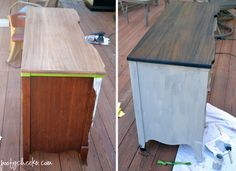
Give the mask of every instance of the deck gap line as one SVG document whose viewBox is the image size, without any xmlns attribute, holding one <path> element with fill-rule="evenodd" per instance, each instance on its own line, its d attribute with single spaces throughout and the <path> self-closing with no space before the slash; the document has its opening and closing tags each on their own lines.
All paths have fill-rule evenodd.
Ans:
<svg viewBox="0 0 236 171">
<path fill-rule="evenodd" d="M 216 54 L 214 55 L 218 57 L 214 59 L 216 59 L 216 63 L 214 65 L 214 69 L 216 70 L 213 70 L 214 74 L 213 72 L 213 77 L 211 85 L 212 85 L 212 88 L 211 88 L 209 101 L 211 102 L 212 100 L 212 92 L 214 88 L 215 82 L 216 74 L 218 70 L 217 70 L 219 63 L 220 54 Z M 223 43 L 222 39 L 221 41 L 216 41 L 216 46 L 215 50 L 217 50 L 217 44 L 219 44 L 219 47 L 218 47 L 221 52 L 222 45 Z"/>
<path fill-rule="evenodd" d="M 226 85 L 226 90 L 228 89 L 229 81 L 231 73 L 230 70 L 231 70 L 231 66 L 232 56 L 231 55 L 227 55 L 230 57 L 229 64 L 228 73 L 228 77 Z M 235 40 L 234 40 L 232 41 L 231 42 L 231 48 L 230 52 L 231 54 L 233 50 L 233 46 L 235 42 Z M 225 92 L 225 99 L 227 99 L 228 95 L 228 91 Z M 224 99 L 224 106 L 226 105 L 225 102 L 226 103 Z M 234 21 L 234 28 L 236 24 Z M 235 36 L 235 33 L 233 37 L 235 38 L 236 34 Z M 231 110 L 230 113 L 232 112 Z"/>
<path fill-rule="evenodd" d="M 103 120 L 101 117 L 102 116 L 99 116 L 102 121 L 102 123 L 105 129 L 110 143 L 112 147 L 114 152 L 115 152 L 115 149 L 112 143 L 107 130 Z M 99 109 L 98 108 L 98 113 L 100 113 Z"/>
<path fill-rule="evenodd" d="M 5 119 L 6 109 L 6 103 L 7 99 L 6 101 L 7 97 L 8 91 L 9 75 L 9 70 L 7 70 L 6 86 L 5 91 L 5 96 L 4 100 L 5 98 L 4 102 L 3 113 L 2 124 L 1 128 L 2 127 L 1 131 L 1 135 L 0 136 L 2 136 L 2 140 L 0 141 L 3 141 L 3 131 L 4 127 L 3 129 Z M 1 149 L 2 142 L 0 143 L 0 147 Z"/>
<path fill-rule="evenodd" d="M 132 125 L 134 124 L 135 120 L 130 124 L 130 125 L 125 134 L 120 142 L 118 146 L 119 146 L 119 148 L 122 143 L 124 139 L 127 135 L 129 131 L 130 130 Z M 135 124 L 134 126 L 136 126 Z"/>
<path fill-rule="evenodd" d="M 94 140 L 92 134 L 90 132 L 91 141 L 92 139 L 91 144 L 92 142 L 95 149 L 96 155 L 98 158 L 98 159 L 100 166 L 102 169 L 103 170 L 102 164 L 101 163 L 100 158 L 98 154 L 98 152 L 94 143 Z"/>
<path fill-rule="evenodd" d="M 132 95 L 131 95 L 128 100 L 126 104 L 124 105 L 122 110 L 124 111 L 130 104 L 132 100 Z M 121 101 L 121 103 L 122 103 L 122 102 Z"/>
<path fill-rule="evenodd" d="M 129 169 L 135 157 L 139 150 L 139 147 L 137 147 L 136 151 L 133 156 L 131 160 L 130 161 L 129 166 L 128 164 L 128 169 Z"/>
<path fill-rule="evenodd" d="M 160 142 L 155 141 L 159 144 L 158 145 L 156 151 L 156 152 L 150 165 L 150 168 L 153 164 L 154 165 L 155 160 L 156 156 L 158 153 L 158 151 L 160 147 Z"/>
</svg>

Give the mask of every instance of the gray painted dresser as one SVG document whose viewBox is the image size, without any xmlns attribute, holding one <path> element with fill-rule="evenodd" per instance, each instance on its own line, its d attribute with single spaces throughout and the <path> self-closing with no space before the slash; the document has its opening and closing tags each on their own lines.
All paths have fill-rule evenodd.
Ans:
<svg viewBox="0 0 236 171">
<path fill-rule="evenodd" d="M 215 20 L 214 15 L 218 10 L 214 5 L 207 3 L 176 2 L 169 5 L 146 34 L 140 41 L 129 55 L 127 59 L 129 64 L 136 121 L 138 136 L 138 140 L 141 148 L 145 148 L 145 143 L 152 139 L 169 145 L 186 144 L 191 146 L 195 152 L 197 161 L 202 161 L 203 134 L 205 123 L 205 109 L 207 96 L 207 92 L 210 70 L 214 61 L 215 47 L 215 42 L 213 34 L 215 27 Z"/>
</svg>

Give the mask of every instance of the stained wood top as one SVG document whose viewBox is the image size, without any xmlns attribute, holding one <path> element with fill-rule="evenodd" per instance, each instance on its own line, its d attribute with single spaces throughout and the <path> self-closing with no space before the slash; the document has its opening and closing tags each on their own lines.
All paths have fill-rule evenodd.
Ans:
<svg viewBox="0 0 236 171">
<path fill-rule="evenodd" d="M 214 30 L 214 15 L 218 10 L 214 4 L 204 3 L 177 2 L 175 3 L 171 3 L 158 18 L 156 22 L 145 35 L 128 56 L 128 60 L 155 63 L 189 66 L 195 67 L 210 68 L 213 60 L 214 60 L 215 46 L 215 42 L 213 34 Z"/>
<path fill-rule="evenodd" d="M 72 9 L 52 8 L 30 8 L 27 12 L 25 31 L 22 60 L 21 71 L 25 73 L 51 73 L 58 74 L 56 73 L 65 74 L 90 74 L 103 75 L 105 74 L 104 65 L 96 49 L 91 45 L 86 43 L 84 39 L 84 35 L 80 27 L 79 21 L 79 17 L 76 11 Z"/>
</svg>

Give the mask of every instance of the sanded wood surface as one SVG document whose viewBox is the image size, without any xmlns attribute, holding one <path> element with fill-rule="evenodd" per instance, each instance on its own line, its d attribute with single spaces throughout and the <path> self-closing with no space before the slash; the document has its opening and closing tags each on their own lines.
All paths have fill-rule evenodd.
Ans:
<svg viewBox="0 0 236 171">
<path fill-rule="evenodd" d="M 160 6 L 151 6 L 149 15 L 150 23 L 149 27 L 145 27 L 142 22 L 139 21 L 143 19 L 143 8 L 141 7 L 130 11 L 130 22 L 128 25 L 122 12 L 119 11 L 119 85 L 119 99 L 122 108 L 126 114 L 126 115 L 119 119 L 118 137 L 119 153 L 119 170 L 124 171 L 141 171 L 145 170 L 160 171 L 171 171 L 173 166 L 161 166 L 156 164 L 157 160 L 174 161 L 179 146 L 171 146 L 162 144 L 156 141 L 152 141 L 146 144 L 147 146 L 147 152 L 143 153 L 139 150 L 137 132 L 136 127 L 131 89 L 129 70 L 127 58 L 129 54 L 139 41 L 155 22 L 158 22 L 158 17 L 164 8 L 164 3 L 160 0 Z M 208 102 L 228 112 L 234 116 L 236 116 L 236 105 L 235 107 L 236 96 L 235 92 L 236 86 L 236 74 L 236 59 L 232 56 L 224 54 L 220 54 L 215 57 L 216 60 L 213 66 L 212 89 L 211 93 L 209 95 Z M 230 52 L 236 55 L 236 41 L 217 41 L 216 51 L 220 52 Z M 236 21 L 228 23 L 233 27 L 235 27 Z M 236 33 L 235 35 L 231 38 L 236 38 Z"/>
<path fill-rule="evenodd" d="M 140 41 L 134 49 L 128 56 L 128 60 L 169 64 L 189 66 L 202 67 L 206 67 L 210 68 L 212 63 L 214 59 L 215 41 L 213 36 L 214 30 L 214 15 L 217 11 L 217 8 L 212 4 L 199 3 L 183 2 L 174 2 L 167 6 L 165 10 L 160 16 L 155 23 Z"/>
<path fill-rule="evenodd" d="M 77 13 L 74 9 L 48 8 L 30 8 L 27 12 L 25 31 L 23 51 L 22 62 L 21 68 L 22 72 L 37 73 L 61 73 L 68 74 L 66 73 L 75 74 L 105 74 L 104 65 L 100 56 L 95 48 L 91 45 L 86 43 L 84 39 L 84 35 L 79 23 L 80 19 Z"/>
</svg>

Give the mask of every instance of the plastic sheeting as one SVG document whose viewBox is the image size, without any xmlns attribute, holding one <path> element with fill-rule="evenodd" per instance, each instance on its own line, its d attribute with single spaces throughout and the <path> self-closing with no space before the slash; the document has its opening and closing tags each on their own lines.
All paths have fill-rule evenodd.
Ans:
<svg viewBox="0 0 236 171">
<path fill-rule="evenodd" d="M 231 152 L 233 160 L 233 164 L 230 163 L 230 160 L 228 154 L 225 155 L 223 165 L 221 171 L 235 171 L 236 169 L 236 118 L 224 111 L 219 109 L 208 103 L 206 106 L 206 127 L 204 133 L 204 141 L 203 139 L 204 144 L 212 140 L 213 140 L 221 135 L 220 132 L 227 134 L 230 138 L 232 147 L 232 152 Z M 193 152 L 192 148 L 186 145 L 180 145 L 176 157 L 176 161 L 188 162 L 192 162 L 192 166 L 181 165 L 177 165 L 173 167 L 173 171 L 214 171 L 213 167 L 212 169 L 212 164 L 214 160 L 214 155 L 204 146 L 203 152 L 204 160 L 202 163 L 196 161 L 194 152 Z M 220 130 L 218 129 L 216 125 L 220 126 Z"/>
</svg>

